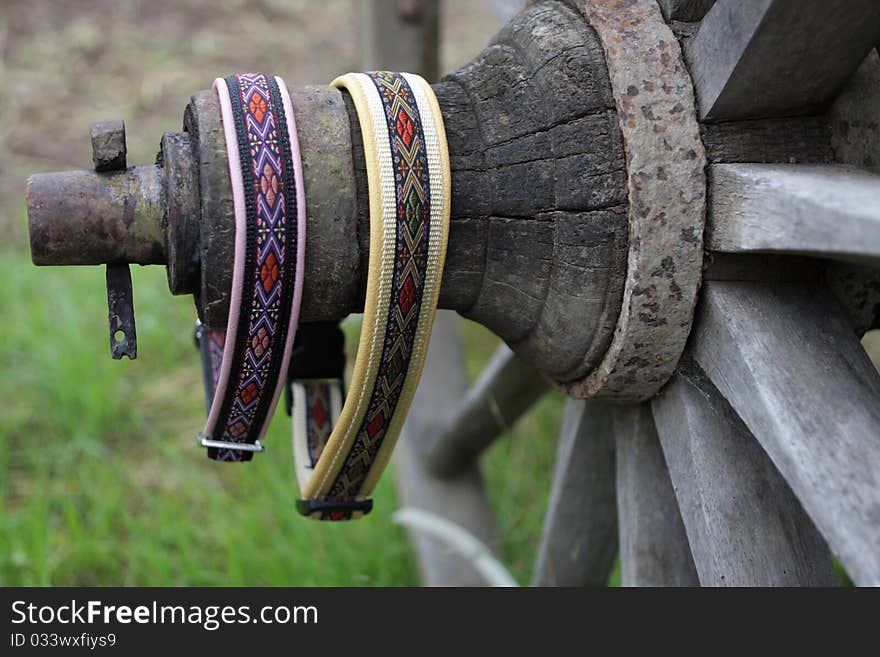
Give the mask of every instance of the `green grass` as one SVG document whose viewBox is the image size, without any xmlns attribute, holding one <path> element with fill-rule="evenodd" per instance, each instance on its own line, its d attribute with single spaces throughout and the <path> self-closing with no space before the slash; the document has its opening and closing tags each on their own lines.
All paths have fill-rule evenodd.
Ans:
<svg viewBox="0 0 880 657">
<path fill-rule="evenodd" d="M 4 374 L 0 385 L 0 483 L 4 509 L 0 521 L 0 585 L 399 585 L 416 583 L 413 562 L 401 530 L 388 519 L 397 502 L 388 476 L 377 491 L 377 511 L 364 522 L 334 524 L 306 522 L 292 508 L 295 493 L 286 414 L 278 412 L 266 441 L 272 448 L 260 459 L 244 467 L 210 462 L 192 438 L 203 420 L 204 406 L 196 354 L 192 345 L 193 310 L 189 299 L 169 296 L 162 268 L 133 270 L 140 356 L 135 362 L 110 360 L 108 352 L 103 272 L 100 268 L 34 268 L 25 255 L 5 253 L 0 261 L 0 366 Z"/>
<path fill-rule="evenodd" d="M 392 475 L 385 475 L 376 494 L 376 511 L 355 523 L 313 523 L 300 518 L 291 506 L 296 496 L 287 415 L 277 413 L 266 440 L 269 448 L 262 458 L 242 467 L 209 461 L 193 441 L 205 414 L 199 367 L 191 337 L 194 315 L 191 298 L 169 296 L 163 268 L 132 268 L 140 355 L 136 361 L 114 361 L 109 358 L 103 268 L 35 268 L 23 249 L 0 251 L 0 499 L 0 585 L 417 585 L 415 562 L 403 532 L 389 520 L 397 504 Z M 529 582 L 550 485 L 562 398 L 552 393 L 488 452 L 483 465 L 504 544 L 504 559 L 521 584 Z M 497 345 L 497 339 L 476 324 L 462 322 L 472 379 Z"/>
</svg>

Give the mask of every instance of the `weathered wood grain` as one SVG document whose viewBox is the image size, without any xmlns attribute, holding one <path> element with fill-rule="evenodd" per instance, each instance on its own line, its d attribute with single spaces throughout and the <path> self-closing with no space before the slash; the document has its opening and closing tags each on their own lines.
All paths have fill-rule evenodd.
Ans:
<svg viewBox="0 0 880 657">
<path fill-rule="evenodd" d="M 831 142 L 837 161 L 861 168 L 880 175 L 880 52 L 873 50 L 848 82 L 830 110 L 829 119 L 832 134 Z M 844 263 L 835 263 L 828 268 L 828 283 L 836 297 L 846 309 L 858 336 L 872 329 L 880 328 L 880 270 L 874 267 Z"/>
<path fill-rule="evenodd" d="M 880 176 L 843 165 L 811 166 L 807 165 L 720 164 L 710 167 L 710 216 L 707 222 L 706 244 L 709 249 L 724 252 L 762 252 L 802 254 L 867 263 L 880 263 Z"/>
<path fill-rule="evenodd" d="M 548 389 L 549 383 L 534 367 L 525 363 L 505 345 L 501 344 L 477 380 L 468 390 L 464 397 L 452 408 L 446 408 L 446 415 L 449 419 L 440 431 L 433 434 L 425 456 L 426 466 L 436 475 L 442 477 L 454 476 L 467 469 L 475 463 L 482 452 L 497 438 L 511 427 Z"/>
<path fill-rule="evenodd" d="M 306 281 L 333 281 L 359 275 L 367 270 L 361 268 L 355 227 L 345 219 L 353 216 L 357 201 L 349 136 L 350 132 L 347 109 L 338 90 L 327 85 L 291 88 L 291 102 L 295 116 L 310 117 L 296 131 L 301 150 L 307 208 L 307 217 L 304 285 L 300 321 L 319 319 L 325 308 L 357 304 L 363 292 L 357 287 L 344 287 L 331 284 L 309 285 Z"/>
<path fill-rule="evenodd" d="M 880 52 L 873 50 L 848 82 L 830 110 L 830 122 L 832 130 L 832 144 L 836 158 L 842 162 L 863 168 L 876 174 L 880 174 Z"/>
<path fill-rule="evenodd" d="M 590 372 L 606 352 L 619 314 L 626 266 L 627 224 L 626 161 L 602 47 L 597 36 L 577 12 L 555 1 L 530 6 L 514 17 L 475 60 L 434 86 L 443 111 L 449 139 L 454 189 L 449 249 L 440 303 L 490 328 L 526 360 L 556 379 L 576 379 Z"/>
<path fill-rule="evenodd" d="M 624 586 L 698 586 L 699 582 L 688 541 L 653 420 L 649 402 L 636 405 L 613 407 L 612 414 L 616 446 L 616 471 L 620 553 L 622 582 Z"/>
<path fill-rule="evenodd" d="M 441 312 L 436 317 L 423 376 L 394 455 L 397 484 L 403 505 L 419 508 L 438 514 L 460 525 L 498 554 L 499 542 L 480 471 L 475 463 L 456 476 L 444 479 L 435 476 L 424 466 L 423 443 L 444 424 L 446 409 L 458 401 L 466 383 L 461 345 L 457 329 L 458 318 L 452 313 Z M 430 586 L 480 586 L 485 584 L 483 577 L 463 558 L 441 542 L 417 532 L 410 532 L 423 582 Z"/>
<path fill-rule="evenodd" d="M 615 485 L 615 446 L 611 415 L 607 406 L 597 401 L 569 400 L 566 405 L 560 434 L 552 489 L 534 573 L 533 584 L 537 586 L 605 586 L 617 555 L 618 533 Z"/>
<path fill-rule="evenodd" d="M 836 302 L 821 288 L 803 285 L 764 286 L 759 283 L 707 282 L 692 338 L 691 352 L 695 360 L 760 443 L 855 582 L 865 585 L 880 585 L 880 377 Z"/>
<path fill-rule="evenodd" d="M 846 81 L 880 39 L 880 4 L 873 0 L 718 0 L 702 21 L 698 33 L 687 46 L 688 59 L 698 96 L 701 118 L 714 121 L 811 113 L 832 101 Z"/>
<path fill-rule="evenodd" d="M 654 418 L 701 584 L 705 586 L 833 586 L 836 578 L 827 545 L 769 458 L 739 418 L 695 364 L 686 362 L 674 378 L 652 402 Z"/>
<path fill-rule="evenodd" d="M 790 117 L 701 124 L 701 134 L 709 163 L 829 163 L 835 160 L 832 146 L 832 132 L 829 120 L 825 115 L 818 116 Z"/>
<path fill-rule="evenodd" d="M 514 351 L 545 374 L 558 379 L 577 378 L 591 371 L 607 350 L 619 313 L 626 267 L 627 225 L 626 163 L 603 54 L 597 36 L 577 13 L 560 3 L 552 2 L 529 7 L 515 17 L 474 61 L 433 86 L 441 107 L 450 149 L 453 189 L 450 235 L 439 303 L 483 324 L 504 339 Z M 348 100 L 356 192 L 356 212 L 346 223 L 355 225 L 360 256 L 347 270 L 312 279 L 355 294 L 359 303 L 318 307 L 318 312 L 343 316 L 362 304 L 369 245 L 369 223 L 366 180 L 358 119 Z"/>
</svg>

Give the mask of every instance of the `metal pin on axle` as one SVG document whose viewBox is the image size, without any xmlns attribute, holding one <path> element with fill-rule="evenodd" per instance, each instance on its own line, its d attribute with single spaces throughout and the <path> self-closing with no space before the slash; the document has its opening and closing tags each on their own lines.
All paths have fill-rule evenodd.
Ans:
<svg viewBox="0 0 880 657">
<path fill-rule="evenodd" d="M 107 289 L 109 330 L 111 354 L 113 359 L 120 359 L 125 356 L 132 360 L 137 358 L 137 339 L 133 303 L 132 282 L 128 264 L 106 264 L 106 283 Z"/>
<path fill-rule="evenodd" d="M 120 359 L 125 356 L 132 360 L 137 358 L 137 342 L 130 269 L 128 263 L 107 263 L 106 268 L 106 280 L 108 305 L 109 338 L 112 359 Z M 90 131 L 92 147 L 92 156 L 96 173 L 111 173 L 125 170 L 127 153 L 124 124 L 122 120 L 112 119 L 92 124 Z"/>
</svg>

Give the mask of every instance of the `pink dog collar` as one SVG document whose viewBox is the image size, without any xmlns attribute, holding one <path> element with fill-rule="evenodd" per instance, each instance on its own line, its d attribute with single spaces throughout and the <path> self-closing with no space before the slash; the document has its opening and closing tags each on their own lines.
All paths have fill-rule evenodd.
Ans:
<svg viewBox="0 0 880 657">
<path fill-rule="evenodd" d="M 230 309 L 226 330 L 201 326 L 197 332 L 202 354 L 209 408 L 208 420 L 199 440 L 213 460 L 245 461 L 262 448 L 261 441 L 284 386 L 301 305 L 306 221 L 302 168 L 294 117 L 287 88 L 282 78 L 258 74 L 241 74 L 215 80 L 226 141 L 235 216 L 235 249 Z"/>
</svg>

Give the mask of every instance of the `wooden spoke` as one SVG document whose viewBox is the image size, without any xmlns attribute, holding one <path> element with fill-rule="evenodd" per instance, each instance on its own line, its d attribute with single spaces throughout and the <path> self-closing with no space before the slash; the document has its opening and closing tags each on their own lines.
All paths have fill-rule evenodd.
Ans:
<svg viewBox="0 0 880 657">
<path fill-rule="evenodd" d="M 692 337 L 692 356 L 758 440 L 855 582 L 865 585 L 880 585 L 880 377 L 835 301 L 824 290 L 804 285 L 778 285 L 765 287 L 752 282 L 707 282 Z"/>
<path fill-rule="evenodd" d="M 436 316 L 423 377 L 395 453 L 398 488 L 404 505 L 424 509 L 453 521 L 472 534 L 497 554 L 499 542 L 481 475 L 474 463 L 454 477 L 443 479 L 436 477 L 426 468 L 422 459 L 422 445 L 441 424 L 447 408 L 456 402 L 466 383 L 462 357 L 462 350 L 457 331 L 457 318 L 452 312 L 441 312 Z M 436 539 L 413 530 L 411 536 L 422 575 L 422 580 L 426 585 L 461 586 L 485 585 L 485 580 L 468 561 Z"/>
<path fill-rule="evenodd" d="M 706 16 L 688 50 L 688 58 L 699 101 L 701 119 L 722 121 L 808 113 L 821 108 L 831 100 L 869 52 L 880 40 L 880 4 L 873 0 L 718 0 Z"/>
<path fill-rule="evenodd" d="M 880 50 L 873 50 L 846 85 L 829 112 L 829 122 L 831 126 L 831 140 L 835 157 L 839 161 L 880 175 Z M 880 328 L 880 269 L 863 265 L 855 265 L 847 263 L 833 263 L 827 272 L 829 286 L 836 297 L 847 310 L 857 334 L 861 336 L 868 330 Z"/>
<path fill-rule="evenodd" d="M 836 100 L 829 114 L 832 131 L 832 143 L 837 160 L 849 164 L 880 174 L 880 51 L 874 50 L 866 59 L 848 82 Z"/>
<path fill-rule="evenodd" d="M 456 400 L 451 422 L 446 422 L 443 429 L 435 433 L 426 454 L 426 466 L 438 476 L 453 476 L 467 469 L 492 442 L 505 431 L 542 396 L 549 386 L 545 379 L 531 366 L 522 361 L 506 345 L 501 344 L 475 384 L 471 387 L 463 400 Z M 449 416 L 449 406 L 444 411 Z"/>
<path fill-rule="evenodd" d="M 698 21 L 702 19 L 716 1 L 714 0 L 659 0 L 662 12 L 667 21 Z"/>
<path fill-rule="evenodd" d="M 566 405 L 558 448 L 552 491 L 537 560 L 533 584 L 537 586 L 602 586 L 606 584 L 617 553 L 617 513 L 615 491 L 615 449 L 611 416 L 607 406 L 597 401 L 569 400 Z"/>
<path fill-rule="evenodd" d="M 651 414 L 650 406 L 645 403 L 640 405 L 615 407 L 612 413 L 616 445 L 616 467 L 619 534 L 622 582 L 626 586 L 698 586 L 699 582 L 690 549 Z"/>
<path fill-rule="evenodd" d="M 707 586 L 833 586 L 836 579 L 827 545 L 787 485 L 761 447 L 715 388 L 695 365 L 687 364 L 652 403 L 656 425 L 701 583 Z"/>
<path fill-rule="evenodd" d="M 436 80 L 439 76 L 439 2 L 420 2 L 402 3 L 397 0 L 365 0 L 360 3 L 362 10 L 363 40 L 362 65 L 364 69 L 406 70 L 421 75 L 430 81 Z"/>
<path fill-rule="evenodd" d="M 710 185 L 711 206 L 706 239 L 708 249 L 725 252 L 769 252 L 813 255 L 880 265 L 880 176 L 842 165 L 717 164 L 711 166 Z"/>
</svg>

